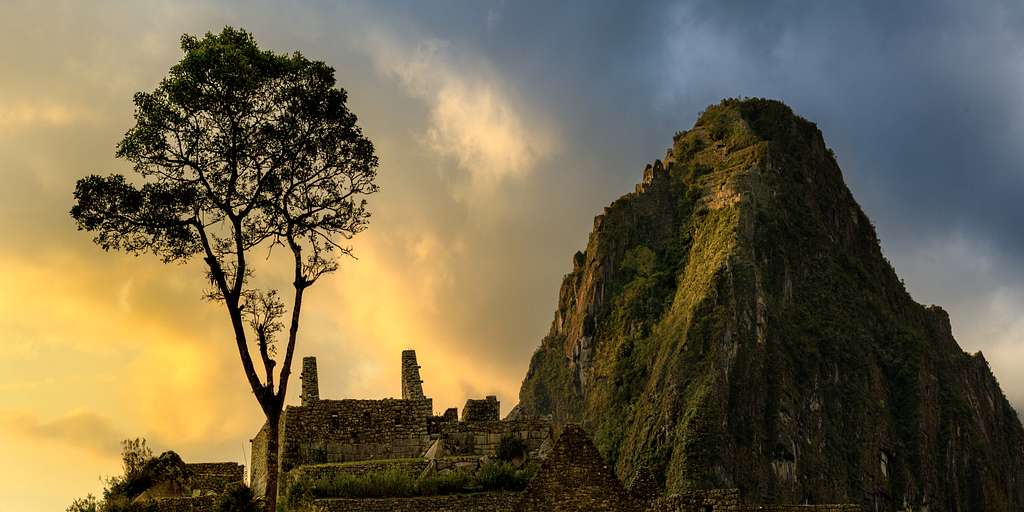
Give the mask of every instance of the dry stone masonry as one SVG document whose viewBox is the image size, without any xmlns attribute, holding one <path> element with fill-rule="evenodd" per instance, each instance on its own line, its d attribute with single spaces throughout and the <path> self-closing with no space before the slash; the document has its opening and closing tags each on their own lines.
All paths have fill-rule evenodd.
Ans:
<svg viewBox="0 0 1024 512">
<path fill-rule="evenodd" d="M 464 406 L 462 416 L 463 421 L 497 421 L 499 418 L 499 403 L 496 396 L 487 396 L 485 400 L 469 399 Z"/>
<path fill-rule="evenodd" d="M 565 426 L 552 452 L 544 462 L 539 472 L 530 482 L 525 490 L 518 510 L 525 512 L 566 512 L 575 511 L 638 512 L 642 511 L 640 502 L 626 492 L 611 467 L 607 465 L 582 429 L 578 425 L 570 424 Z"/>
<path fill-rule="evenodd" d="M 309 466 L 416 458 L 422 458 L 436 441 L 442 441 L 445 456 L 494 457 L 502 438 L 514 437 L 523 441 L 529 452 L 536 453 L 551 435 L 550 418 L 524 416 L 511 420 L 499 420 L 500 403 L 495 396 L 467 401 L 461 422 L 456 408 L 449 408 L 441 415 L 433 415 L 433 400 L 424 394 L 416 351 L 404 350 L 401 357 L 401 399 L 389 398 L 376 400 L 324 399 L 319 398 L 316 360 L 312 357 L 303 358 L 301 406 L 287 406 L 280 419 L 279 464 L 282 485 L 289 481 L 288 473 L 298 469 L 310 475 Z M 266 493 L 266 460 L 267 430 L 265 424 L 252 440 L 251 486 L 258 496 Z"/>
<path fill-rule="evenodd" d="M 306 511 L 311 512 L 471 512 L 513 512 L 517 510 L 516 506 L 520 498 L 520 493 L 508 492 L 499 493 L 482 493 L 458 495 L 386 499 L 332 499 L 318 500 Z"/>
<path fill-rule="evenodd" d="M 226 490 L 229 486 L 244 482 L 244 467 L 240 464 L 229 462 L 219 463 L 193 463 L 185 465 L 191 474 L 190 487 L 193 492 L 208 493 L 220 493 Z"/>
<path fill-rule="evenodd" d="M 316 357 L 304 357 L 302 363 L 302 370 L 300 375 L 301 385 L 301 402 L 303 406 L 309 406 L 318 401 L 319 399 L 318 381 Z"/>
<path fill-rule="evenodd" d="M 420 367 L 418 364 L 416 354 L 414 350 L 404 350 L 402 353 L 402 398 L 408 400 L 422 400 L 425 398 L 422 387 L 422 382 L 419 371 Z"/>
</svg>

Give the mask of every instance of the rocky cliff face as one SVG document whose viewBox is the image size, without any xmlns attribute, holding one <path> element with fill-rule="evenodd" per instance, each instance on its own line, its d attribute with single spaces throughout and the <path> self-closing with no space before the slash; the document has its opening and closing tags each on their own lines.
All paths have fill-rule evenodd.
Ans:
<svg viewBox="0 0 1024 512">
<path fill-rule="evenodd" d="M 728 100 L 703 112 L 693 129 L 677 134 L 664 159 L 648 167 L 637 190 L 618 199 L 596 217 L 586 250 L 573 256 L 573 270 L 564 278 L 552 327 L 532 359 L 514 414 L 552 414 L 557 422 L 582 422 L 625 481 L 647 465 L 668 492 L 711 487 L 739 487 L 746 500 L 772 503 L 858 502 L 873 510 L 1024 510 L 1024 430 L 981 354 L 968 355 L 954 341 L 946 312 L 914 303 L 880 249 L 875 230 L 844 184 L 839 167 L 815 125 L 793 114 L 783 103 L 765 100 Z"/>
</svg>

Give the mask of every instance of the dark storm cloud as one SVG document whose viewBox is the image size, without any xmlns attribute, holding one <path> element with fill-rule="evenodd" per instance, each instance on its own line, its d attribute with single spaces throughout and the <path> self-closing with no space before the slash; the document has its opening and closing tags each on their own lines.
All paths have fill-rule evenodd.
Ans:
<svg viewBox="0 0 1024 512">
<path fill-rule="evenodd" d="M 635 167 L 660 154 L 674 130 L 688 128 L 698 111 L 726 96 L 760 96 L 781 98 L 822 128 L 830 145 L 837 151 L 852 188 L 896 250 L 903 238 L 939 234 L 953 226 L 996 243 L 998 249 L 1021 255 L 1024 242 L 1018 231 L 1022 210 L 1014 205 L 1024 188 L 1024 155 L 1018 142 L 1024 134 L 1024 58 L 1024 9 L 1016 3 L 916 2 L 707 2 L 606 3 L 491 2 L 474 4 L 417 4 L 412 11 L 397 8 L 387 16 L 409 16 L 429 33 L 474 47 L 489 57 L 537 103 L 558 114 L 576 151 L 601 151 L 609 165 L 590 172 L 635 175 Z"/>
<path fill-rule="evenodd" d="M 817 123 L 838 156 L 850 188 L 876 224 L 886 252 L 918 300 L 948 305 L 962 345 L 969 350 L 985 349 L 1009 395 L 1018 405 L 1024 398 L 1024 384 L 1013 379 L 1024 329 L 1015 319 L 1024 302 L 1024 237 L 1020 226 L 1024 218 L 1024 148 L 1024 6 L 1009 2 L 703 2 L 580 3 L 498 2 L 440 7 L 433 3 L 387 14 L 411 18 L 428 33 L 478 49 L 528 96 L 562 123 L 567 153 L 587 157 L 583 166 L 573 167 L 573 157 L 553 160 L 554 172 L 569 177 L 564 185 L 586 182 L 591 188 L 573 202 L 589 216 L 635 181 L 643 163 L 662 154 L 673 131 L 690 127 L 698 111 L 724 97 L 761 96 L 785 100 L 800 114 Z M 582 226 L 582 214 L 566 219 Z"/>
</svg>

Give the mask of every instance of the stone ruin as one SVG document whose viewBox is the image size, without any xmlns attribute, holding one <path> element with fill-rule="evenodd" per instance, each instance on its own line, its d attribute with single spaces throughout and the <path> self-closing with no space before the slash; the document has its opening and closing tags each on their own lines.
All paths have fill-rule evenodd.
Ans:
<svg viewBox="0 0 1024 512">
<path fill-rule="evenodd" d="M 166 481 L 157 482 L 134 498 L 133 502 L 156 512 L 185 512 L 214 510 L 216 505 L 222 494 L 228 491 L 234 486 L 244 485 L 244 466 L 231 462 L 222 462 L 218 463 L 185 463 L 187 477 L 182 482 Z"/>
<path fill-rule="evenodd" d="M 431 448 L 433 457 L 494 457 L 502 438 L 511 437 L 521 439 L 534 456 L 551 436 L 551 420 L 545 417 L 522 418 L 501 420 L 499 416 L 500 403 L 495 396 L 465 402 L 460 420 L 456 408 L 449 408 L 440 416 L 433 413 L 433 400 L 424 394 L 415 350 L 404 350 L 401 359 L 401 397 L 372 400 L 342 399 L 321 399 L 319 393 L 316 359 L 308 356 L 302 360 L 301 405 L 286 407 L 281 416 L 279 448 L 279 482 L 286 482 L 288 473 L 303 467 L 324 464 L 423 458 Z M 258 496 L 266 492 L 266 425 L 251 439 L 251 487 Z"/>
<path fill-rule="evenodd" d="M 381 498 L 318 498 L 305 503 L 297 510 L 304 512 L 383 511 L 411 512 L 454 511 L 483 512 L 755 512 L 860 512 L 859 505 L 744 505 L 737 489 L 694 490 L 686 493 L 662 496 L 652 473 L 642 466 L 626 489 L 581 428 L 569 423 L 556 437 L 550 417 L 527 417 L 519 415 L 500 420 L 500 404 L 496 396 L 467 400 L 460 419 L 457 408 L 448 408 L 440 416 L 433 413 L 433 400 L 424 394 L 416 353 L 406 349 L 401 356 L 401 397 L 374 400 L 320 399 L 315 357 L 303 358 L 301 378 L 301 406 L 287 406 L 281 417 L 279 452 L 279 502 L 284 503 L 288 484 L 332 478 L 341 473 L 356 475 L 394 471 L 421 476 L 440 472 L 479 469 L 484 462 L 495 458 L 503 437 L 519 438 L 525 446 L 528 458 L 541 463 L 523 491 L 499 491 L 429 496 Z M 258 497 L 266 493 L 266 424 L 252 440 L 250 485 Z"/>
</svg>

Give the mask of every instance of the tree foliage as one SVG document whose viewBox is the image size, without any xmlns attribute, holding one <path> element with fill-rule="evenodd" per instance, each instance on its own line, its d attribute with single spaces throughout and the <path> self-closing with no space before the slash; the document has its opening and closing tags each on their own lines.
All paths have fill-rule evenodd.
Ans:
<svg viewBox="0 0 1024 512">
<path fill-rule="evenodd" d="M 94 241 L 104 249 L 156 254 L 166 262 L 182 262 L 199 255 L 208 266 L 209 298 L 224 302 L 231 316 L 246 374 L 262 402 L 273 403 L 276 335 L 284 328 L 285 305 L 277 292 L 251 287 L 252 267 L 246 256 L 256 246 L 283 247 L 293 254 L 295 292 L 290 330 L 296 330 L 301 292 L 338 267 L 338 257 L 353 253 L 345 242 L 366 228 L 370 216 L 365 197 L 379 190 L 375 183 L 377 161 L 372 144 L 362 133 L 346 104 L 347 92 L 335 86 L 334 70 L 322 62 L 310 60 L 297 52 L 287 56 L 260 49 L 250 33 L 229 27 L 201 38 L 185 35 L 180 42 L 184 55 L 154 91 L 135 94 L 135 124 L 117 146 L 116 155 L 132 163 L 140 180 L 130 180 L 121 175 L 92 175 L 78 181 L 72 215 L 80 229 L 95 233 Z M 255 338 L 264 367 L 263 383 L 259 381 L 245 346 L 247 327 Z M 288 369 L 294 340 L 290 339 L 283 368 Z"/>
</svg>

